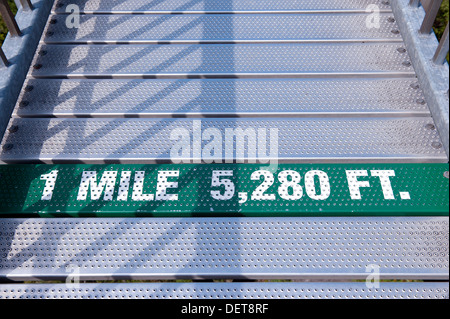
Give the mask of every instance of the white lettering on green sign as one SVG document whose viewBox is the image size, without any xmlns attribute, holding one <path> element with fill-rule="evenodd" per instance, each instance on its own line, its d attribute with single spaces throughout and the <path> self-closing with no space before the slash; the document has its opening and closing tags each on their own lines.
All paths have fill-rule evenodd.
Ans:
<svg viewBox="0 0 450 319">
<path fill-rule="evenodd" d="M 229 201 L 236 197 L 242 205 L 249 200 L 256 201 L 276 201 L 278 197 L 284 200 L 291 201 L 301 200 L 305 195 L 315 201 L 325 201 L 331 196 L 332 191 L 329 174 L 320 170 L 310 170 L 303 175 L 294 170 L 281 170 L 277 175 L 268 170 L 257 170 L 250 175 L 250 180 L 256 182 L 253 192 L 236 192 L 237 187 L 234 180 L 234 170 L 211 170 L 210 194 L 213 199 L 219 201 Z M 176 201 L 180 200 L 178 193 L 180 170 L 161 170 L 156 173 L 156 185 L 154 185 L 153 192 L 148 192 L 152 185 L 146 185 L 146 171 L 121 171 L 120 176 L 118 171 L 104 171 L 101 175 L 96 171 L 83 171 L 77 194 L 77 201 L 94 200 L 113 201 L 117 190 L 116 201 L 128 201 L 131 196 L 131 201 Z M 375 187 L 368 179 L 376 177 L 379 181 L 381 186 L 380 190 L 385 200 L 395 200 L 396 198 L 392 184 L 392 179 L 397 176 L 394 170 L 345 170 L 350 199 L 359 201 L 363 199 L 361 189 Z M 40 180 L 45 180 L 45 185 L 41 197 L 41 201 L 50 201 L 53 197 L 59 170 L 54 170 L 49 173 L 40 176 Z M 401 191 L 399 193 L 401 200 L 412 200 L 409 192 Z"/>
</svg>

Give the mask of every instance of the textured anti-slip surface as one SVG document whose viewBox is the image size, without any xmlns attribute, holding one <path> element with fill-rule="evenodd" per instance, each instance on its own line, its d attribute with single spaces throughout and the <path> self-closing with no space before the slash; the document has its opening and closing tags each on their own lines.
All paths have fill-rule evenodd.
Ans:
<svg viewBox="0 0 450 319">
<path fill-rule="evenodd" d="M 366 23 L 368 18 L 367 14 L 306 14 L 302 15 L 294 14 L 245 14 L 231 15 L 227 14 L 189 15 L 81 15 L 79 28 L 67 28 L 65 23 L 66 15 L 53 16 L 44 40 L 51 43 L 72 42 L 82 43 L 91 42 L 103 43 L 109 41 L 119 41 L 162 42 L 172 40 L 187 40 L 196 42 L 225 40 L 232 41 L 246 41 L 269 40 L 273 41 L 302 40 L 324 40 L 353 39 L 395 41 L 402 43 L 402 36 L 397 32 L 398 28 L 392 14 L 381 14 L 379 28 L 367 28 Z"/>
<path fill-rule="evenodd" d="M 63 280 L 76 276 L 81 280 L 142 279 L 200 279 L 204 278 L 273 279 L 319 279 L 366 279 L 369 273 L 379 273 L 381 279 L 448 279 L 448 218 L 385 218 L 288 218 L 254 219 L 250 218 L 142 219 L 0 219 L 0 278 L 18 281 L 43 280 Z"/>
<path fill-rule="evenodd" d="M 405 283 L 381 282 L 380 288 L 368 288 L 365 282 L 336 283 L 337 280 L 393 279 L 398 280 L 449 280 L 449 220 L 443 209 L 448 205 L 448 167 L 417 164 L 418 174 L 411 176 L 406 163 L 449 163 L 388 0 L 72 0 L 57 0 L 1 145 L 0 163 L 120 163 L 120 168 L 106 172 L 101 182 L 95 164 L 87 172 L 73 166 L 65 176 L 56 169 L 49 172 L 20 165 L 2 167 L 2 213 L 14 219 L 0 219 L 0 281 L 155 280 L 194 279 L 331 280 L 327 283 L 168 283 L 44 285 L 36 284 L 0 285 L 0 298 L 114 297 L 118 298 L 448 298 L 448 284 L 423 282 Z M 321 187 L 326 179 L 324 171 L 305 176 L 305 201 L 300 201 L 301 175 L 296 171 L 264 172 L 249 172 L 233 186 L 229 171 L 237 172 L 237 164 L 227 172 L 190 172 L 199 187 L 194 189 L 186 169 L 159 172 L 148 167 L 126 172 L 123 163 L 198 162 L 210 157 L 213 148 L 216 161 L 254 161 L 251 145 L 256 145 L 264 160 L 292 163 L 342 164 L 340 180 L 329 170 L 330 187 Z M 401 163 L 395 170 L 373 171 L 351 171 L 353 163 L 388 164 Z M 239 205 L 246 202 L 257 217 L 231 217 L 225 213 L 239 214 Z M 78 216 L 71 219 L 21 219 L 27 216 Z M 224 215 L 191 217 L 215 208 Z M 178 184 L 172 181 L 180 173 L 180 193 L 172 193 Z M 335 215 L 319 215 L 336 205 Z M 317 214 L 299 218 L 300 214 L 309 209 Z M 154 212 L 173 214 L 163 219 Z M 359 217 L 358 212 L 369 212 L 371 217 Z M 248 175 L 260 187 L 254 190 Z M 183 208 L 189 217 L 177 216 Z M 82 14 L 76 27 L 78 8 Z M 271 183 L 279 187 L 264 189 Z M 152 171 L 152 179 L 144 176 Z"/>
<path fill-rule="evenodd" d="M 391 10 L 390 6 L 385 1 L 379 0 L 342 0 L 338 1 L 330 0 L 283 0 L 279 1 L 267 0 L 174 0 L 157 1 L 138 0 L 80 0 L 75 3 L 79 5 L 82 11 L 103 12 L 125 11 L 140 12 L 146 11 L 150 12 L 159 11 L 198 11 L 202 12 L 207 11 L 253 11 L 257 10 L 268 11 L 291 10 L 357 10 L 364 11 L 370 5 L 376 5 L 383 10 Z M 64 13 L 68 4 L 66 0 L 57 0 L 55 6 L 55 11 Z"/>
<path fill-rule="evenodd" d="M 276 1 L 195 1 L 180 0 L 162 1 L 118 0 L 108 2 L 92 0 L 75 3 L 82 12 L 79 26 L 73 28 L 68 2 L 57 1 L 14 112 L 8 131 L 2 142 L 1 161 L 8 163 L 142 163 L 171 162 L 178 137 L 186 132 L 190 144 L 194 145 L 199 135 L 204 147 L 210 135 L 194 134 L 196 124 L 191 120 L 162 118 L 213 118 L 203 121 L 201 129 L 217 133 L 224 157 L 226 132 L 234 129 L 238 138 L 264 130 L 267 136 L 256 136 L 268 148 L 278 141 L 277 154 L 270 154 L 281 162 L 447 162 L 446 155 L 417 80 L 396 21 L 387 1 Z M 187 161 L 196 155 L 188 150 L 182 154 Z M 233 149 L 232 160 L 243 160 Z M 78 119 L 48 119 L 54 117 L 74 117 Z"/>
<path fill-rule="evenodd" d="M 71 284 L 44 284 L 4 285 L 0 286 L 0 299 L 96 299 L 100 298 L 125 299 L 254 299 L 385 299 L 449 299 L 449 283 L 399 283 L 383 282 L 379 288 L 368 288 L 365 283 L 289 283 L 153 283 L 117 284 L 85 284 L 81 285 Z M 215 314 L 227 311 L 227 310 L 215 305 Z M 251 309 L 256 312 L 256 305 L 247 305 L 247 309 Z M 259 311 L 262 311 L 262 305 L 259 305 Z"/>
<path fill-rule="evenodd" d="M 25 85 L 28 89 L 22 91 L 19 105 L 13 115 L 17 117 L 126 117 L 175 117 L 179 116 L 204 117 L 234 116 L 239 117 L 261 116 L 284 117 L 331 116 L 338 117 L 344 114 L 358 116 L 368 114 L 380 116 L 397 116 L 412 115 L 429 116 L 429 111 L 416 79 L 214 79 L 192 80 L 183 79 L 173 80 L 90 80 L 28 79 Z"/>
<path fill-rule="evenodd" d="M 123 163 L 139 163 L 172 162 L 208 156 L 243 161 L 267 158 L 281 162 L 421 162 L 447 162 L 447 158 L 431 118 L 411 117 L 413 118 L 355 118 L 263 119 L 205 119 L 201 120 L 179 119 L 13 119 L 2 145 L 0 160 L 6 163 L 35 162 L 50 163 L 55 162 L 102 163 L 106 162 Z M 259 149 L 267 151 L 260 156 L 250 153 L 248 147 L 241 153 L 237 152 L 236 143 L 244 143 L 248 139 L 258 141 Z M 218 145 L 216 151 L 204 152 L 212 138 Z M 200 145 L 199 152 L 194 151 L 195 145 Z"/>
<path fill-rule="evenodd" d="M 264 44 L 230 44 L 184 45 L 179 44 L 165 45 L 42 45 L 33 66 L 32 75 L 36 77 L 66 77 L 79 78 L 118 75 L 116 76 L 162 75 L 166 74 L 181 77 L 189 75 L 227 75 L 252 74 L 261 77 L 267 73 L 273 74 L 310 73 L 390 73 L 399 76 L 415 76 L 407 54 L 398 51 L 399 43 L 348 43 L 282 44 L 266 43 Z"/>
</svg>

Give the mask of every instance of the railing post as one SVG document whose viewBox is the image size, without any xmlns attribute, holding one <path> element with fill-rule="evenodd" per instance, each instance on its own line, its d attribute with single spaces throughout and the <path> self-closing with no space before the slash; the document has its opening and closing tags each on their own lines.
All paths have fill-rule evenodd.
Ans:
<svg viewBox="0 0 450 319">
<path fill-rule="evenodd" d="M 21 36 L 22 34 L 19 28 L 12 12 L 7 1 L 8 0 L 0 0 L 0 13 L 12 37 L 13 36 Z"/>
<path fill-rule="evenodd" d="M 29 10 L 33 10 L 33 6 L 31 2 L 31 0 L 20 0 L 20 2 L 22 6 L 23 10 L 27 11 Z"/>
<path fill-rule="evenodd" d="M 443 0 L 433 0 L 431 3 L 429 10 L 426 14 L 422 25 L 419 31 L 423 34 L 429 34 L 431 31 L 442 3 Z"/>
<path fill-rule="evenodd" d="M 6 57 L 4 53 L 4 52 L 0 46 L 0 67 L 5 66 L 9 66 L 9 62 Z"/>
<path fill-rule="evenodd" d="M 447 24 L 446 28 L 440 42 L 437 50 L 433 59 L 433 61 L 437 64 L 443 64 L 446 60 L 447 53 L 449 52 L 449 24 Z"/>
</svg>

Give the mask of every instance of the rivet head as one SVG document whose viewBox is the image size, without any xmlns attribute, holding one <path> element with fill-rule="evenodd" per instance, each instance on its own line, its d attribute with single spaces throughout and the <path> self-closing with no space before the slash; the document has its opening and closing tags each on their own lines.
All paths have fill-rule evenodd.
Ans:
<svg viewBox="0 0 450 319">
<path fill-rule="evenodd" d="M 439 142 L 433 142 L 432 145 L 433 148 L 438 149 L 442 148 L 442 144 Z"/>
<path fill-rule="evenodd" d="M 402 47 L 401 47 L 396 50 L 400 53 L 405 53 L 406 51 L 406 49 Z"/>
<path fill-rule="evenodd" d="M 48 31 L 47 33 L 47 37 L 48 36 L 50 37 L 54 35 L 54 32 L 50 31 Z"/>
<path fill-rule="evenodd" d="M 450 175 L 449 171 L 445 171 L 447 172 L 444 172 L 444 178 L 445 176 L 448 180 L 450 176 Z"/>
<path fill-rule="evenodd" d="M 13 125 L 8 129 L 10 133 L 14 133 L 18 131 L 19 130 L 19 126 L 15 125 Z"/>
<path fill-rule="evenodd" d="M 39 53 L 39 55 L 44 56 L 48 53 L 46 50 L 41 50 Z"/>
<path fill-rule="evenodd" d="M 3 150 L 8 151 L 12 149 L 13 149 L 14 145 L 12 144 L 6 144 L 3 146 Z"/>
<path fill-rule="evenodd" d="M 394 34 L 400 34 L 400 31 L 398 29 L 394 29 L 390 31 Z"/>
<path fill-rule="evenodd" d="M 64 4 L 65 3 L 61 2 L 57 4 L 56 7 L 60 8 L 64 6 Z"/>
<path fill-rule="evenodd" d="M 29 101 L 21 101 L 19 105 L 19 107 L 24 108 L 28 106 L 29 105 Z"/>
<path fill-rule="evenodd" d="M 35 69 L 37 69 L 37 70 L 42 68 L 42 64 L 36 64 L 32 67 Z"/>
<path fill-rule="evenodd" d="M 424 127 L 427 129 L 431 130 L 435 130 L 436 129 L 435 125 L 430 123 L 431 124 L 428 124 Z"/>
<path fill-rule="evenodd" d="M 390 17 L 386 20 L 391 23 L 395 22 L 395 18 L 394 17 Z"/>
<path fill-rule="evenodd" d="M 420 87 L 421 86 L 417 83 L 414 83 L 409 86 L 414 89 L 419 89 Z"/>
<path fill-rule="evenodd" d="M 405 66 L 409 67 L 410 65 L 411 67 L 411 62 L 409 61 L 404 61 L 402 64 Z"/>
<path fill-rule="evenodd" d="M 381 4 L 388 5 L 390 4 L 390 2 L 385 0 L 381 2 L 383 3 Z"/>
<path fill-rule="evenodd" d="M 31 85 L 29 85 L 25 87 L 25 91 L 30 92 L 35 88 Z"/>
<path fill-rule="evenodd" d="M 418 104 L 425 105 L 426 103 L 427 102 L 423 99 L 417 99 L 416 102 Z"/>
<path fill-rule="evenodd" d="M 50 22 L 50 24 L 55 24 L 59 21 L 56 19 L 51 19 Z"/>
</svg>

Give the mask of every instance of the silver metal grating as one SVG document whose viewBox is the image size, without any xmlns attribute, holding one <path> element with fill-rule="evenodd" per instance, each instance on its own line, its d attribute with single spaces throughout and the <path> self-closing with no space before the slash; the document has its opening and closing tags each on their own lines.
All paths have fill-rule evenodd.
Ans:
<svg viewBox="0 0 450 319">
<path fill-rule="evenodd" d="M 399 43 L 328 43 L 300 44 L 266 43 L 264 44 L 230 44 L 184 45 L 180 44 L 162 45 L 42 45 L 35 60 L 31 75 L 40 78 L 118 78 L 125 77 L 132 78 L 166 76 L 180 78 L 210 76 L 218 77 L 233 76 L 265 77 L 270 76 L 335 77 L 337 72 L 341 77 L 362 76 L 381 76 L 414 77 L 415 75 L 407 53 L 398 51 Z"/>
<path fill-rule="evenodd" d="M 222 155 L 230 160 L 246 161 L 255 159 L 245 150 L 243 154 L 237 152 L 236 142 L 227 150 L 226 136 L 233 132 L 237 140 L 241 140 L 253 132 L 266 140 L 266 156 L 273 159 L 277 158 L 279 162 L 435 162 L 447 163 L 447 158 L 431 118 L 416 118 L 365 118 L 361 119 L 343 118 L 336 119 L 322 118 L 300 119 L 206 119 L 202 120 L 174 119 L 14 119 L 2 143 L 2 151 L 0 160 L 6 163 L 22 163 L 33 162 L 54 163 L 71 161 L 87 163 L 143 163 L 170 162 L 174 159 L 183 159 L 190 162 L 199 156 L 191 149 L 190 156 L 186 158 L 180 155 L 178 149 L 179 140 L 183 138 L 192 139 L 209 128 L 215 128 L 215 138 L 222 138 Z M 268 152 L 277 148 L 274 141 L 278 133 L 278 152 Z M 202 140 L 202 149 L 206 146 L 208 140 Z"/>
<path fill-rule="evenodd" d="M 80 27 L 71 29 L 66 24 L 68 1 L 56 1 L 0 150 L 0 163 L 149 163 L 170 162 L 176 140 L 170 137 L 186 131 L 189 138 L 200 137 L 200 148 L 209 142 L 201 137 L 205 130 L 217 132 L 223 137 L 230 131 L 245 145 L 246 134 L 263 132 L 267 150 L 274 146 L 272 131 L 279 137 L 277 153 L 269 155 L 284 163 L 447 163 L 448 159 L 425 100 L 389 2 L 384 0 L 92 0 L 75 1 L 82 11 Z M 240 283 L 163 283 L 55 285 L 30 284 L 0 285 L 0 298 L 157 298 L 161 299 L 312 298 L 364 299 L 369 298 L 449 298 L 448 283 L 426 282 L 403 283 L 382 282 L 380 288 L 368 288 L 364 282 L 335 282 L 342 280 L 366 280 L 377 268 L 381 279 L 410 280 L 449 280 L 449 217 L 229 218 L 142 218 L 0 219 L 0 281 L 30 281 L 175 280 L 232 279 L 241 280 L 329 280 L 334 282 Z M 380 27 L 370 28 L 366 23 L 373 9 L 381 9 Z M 251 160 L 249 154 L 239 154 L 233 140 L 231 161 Z M 96 216 L 99 212 L 89 206 L 86 213 Z M 13 199 L 18 190 L 15 185 L 10 187 Z M 186 162 L 197 156 L 193 150 Z"/>
<path fill-rule="evenodd" d="M 418 89 L 416 79 L 214 79 L 192 80 L 82 80 L 28 79 L 24 85 L 33 90 L 23 90 L 13 116 L 18 117 L 218 117 L 226 116 L 243 117 L 270 116 L 274 117 L 349 116 L 364 116 L 371 113 L 380 117 L 413 115 L 420 116 L 429 116 L 429 111 L 424 99 L 422 90 Z"/>
<path fill-rule="evenodd" d="M 75 275 L 81 280 L 219 279 L 366 279 L 373 266 L 379 269 L 381 279 L 448 279 L 449 267 L 449 218 L 397 218 L 381 217 L 377 218 L 256 218 L 114 219 L 95 218 L 89 219 L 0 219 L 0 278 L 16 281 L 51 280 L 64 280 Z"/>
<path fill-rule="evenodd" d="M 0 286 L 0 299 L 118 299 L 266 299 L 395 299 L 449 299 L 449 288 L 448 283 L 399 283 L 381 282 L 379 288 L 367 288 L 366 283 L 159 283 L 113 284 L 84 284 L 77 286 L 73 284 L 42 284 L 4 285 Z M 219 306 L 216 313 L 220 313 Z"/>
<path fill-rule="evenodd" d="M 112 1 L 92 0 L 82 0 L 77 2 L 83 12 L 113 12 L 122 11 L 138 13 L 139 12 L 147 12 L 164 11 L 177 12 L 196 11 L 200 13 L 207 11 L 224 11 L 228 12 L 233 11 L 275 11 L 284 10 L 288 11 L 303 10 L 355 10 L 364 11 L 369 5 L 374 4 L 378 6 L 381 10 L 390 10 L 390 6 L 381 0 L 341 0 L 337 2 L 333 0 L 280 0 L 275 2 L 271 0 L 224 0 L 170 0 L 149 2 L 148 0 L 116 0 Z M 62 0 L 56 1 L 54 9 L 58 12 L 65 12 L 67 3 Z"/>
<path fill-rule="evenodd" d="M 191 43 L 202 42 L 228 42 L 289 41 L 293 42 L 310 41 L 331 41 L 344 40 L 352 42 L 363 41 L 403 42 L 400 34 L 393 31 L 398 29 L 392 14 L 381 14 L 379 28 L 366 28 L 366 22 L 369 14 L 310 14 L 301 15 L 279 14 L 206 15 L 81 15 L 79 28 L 67 28 L 65 21 L 68 18 L 64 15 L 55 15 L 50 18 L 51 23 L 48 28 L 44 39 L 46 43 L 124 43 L 137 43 L 187 42 Z"/>
</svg>

